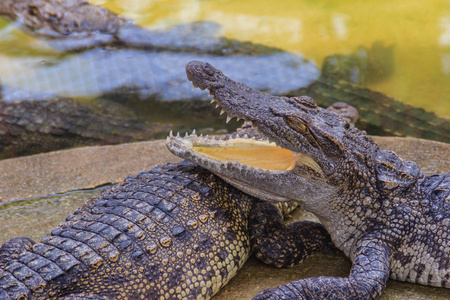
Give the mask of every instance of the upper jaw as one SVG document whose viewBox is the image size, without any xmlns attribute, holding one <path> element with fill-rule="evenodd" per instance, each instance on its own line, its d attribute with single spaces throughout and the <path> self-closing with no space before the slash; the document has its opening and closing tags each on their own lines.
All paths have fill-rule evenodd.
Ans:
<svg viewBox="0 0 450 300">
<path fill-rule="evenodd" d="M 276 97 L 254 90 L 242 83 L 236 82 L 226 77 L 218 70 L 206 62 L 192 61 L 186 65 L 186 72 L 188 80 L 192 82 L 193 86 L 202 90 L 207 89 L 213 98 L 211 103 L 217 102 L 216 108 L 220 106 L 222 109 L 221 114 L 227 113 L 227 122 L 232 118 L 242 119 L 253 123 L 258 129 L 262 129 L 262 122 L 267 122 L 270 118 L 274 118 L 271 107 L 275 107 L 288 109 L 288 105 L 283 101 L 279 101 L 280 97 Z M 281 145 L 284 141 L 276 139 L 277 134 L 271 131 L 270 126 L 266 126 L 262 131 L 267 137 Z M 265 102 L 257 101 L 253 101 L 253 99 L 261 99 L 267 98 Z M 209 74 L 205 72 L 205 68 L 211 70 Z M 252 109 L 245 108 L 244 106 L 251 106 Z M 283 145 L 288 149 L 290 145 Z"/>
</svg>

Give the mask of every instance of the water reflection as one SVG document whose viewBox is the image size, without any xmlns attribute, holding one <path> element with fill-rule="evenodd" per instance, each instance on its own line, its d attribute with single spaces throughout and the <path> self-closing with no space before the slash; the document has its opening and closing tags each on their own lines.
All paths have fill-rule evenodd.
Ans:
<svg viewBox="0 0 450 300">
<path fill-rule="evenodd" d="M 439 38 L 439 44 L 442 46 L 450 46 L 450 16 L 443 16 L 445 17 L 441 17 L 440 26 L 441 31 L 442 29 L 442 33 Z"/>
<path fill-rule="evenodd" d="M 336 39 L 341 40 L 347 40 L 349 37 L 347 23 L 350 18 L 348 15 L 342 14 L 334 14 L 331 19 L 333 25 L 334 35 Z"/>
<path fill-rule="evenodd" d="M 270 16 L 271 15 L 263 16 L 258 16 L 235 13 L 226 13 L 219 11 L 213 11 L 208 14 L 208 18 L 215 20 L 222 24 L 226 24 L 224 32 L 225 35 L 231 35 L 236 36 L 242 40 L 251 40 L 254 35 L 263 36 L 267 38 L 267 43 L 272 45 L 271 39 L 274 35 L 283 36 L 288 36 L 291 43 L 297 43 L 302 41 L 303 37 L 303 27 L 301 18 L 293 18 Z"/>
</svg>

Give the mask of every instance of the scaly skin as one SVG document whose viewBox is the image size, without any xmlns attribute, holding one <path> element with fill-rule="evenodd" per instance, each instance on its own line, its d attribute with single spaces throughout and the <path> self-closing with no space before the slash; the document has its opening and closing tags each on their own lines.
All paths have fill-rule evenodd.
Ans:
<svg viewBox="0 0 450 300">
<path fill-rule="evenodd" d="M 20 20 L 20 24 L 30 30 L 39 31 L 43 34 L 54 36 L 74 34 L 89 34 L 93 32 L 114 33 L 122 26 L 126 23 L 125 19 L 102 7 L 91 5 L 86 1 L 82 0 L 67 0 L 63 1 L 57 0 L 2 0 L 0 3 L 0 15 L 6 16 L 12 20 Z"/>
<path fill-rule="evenodd" d="M 55 98 L 57 99 L 39 101 L 27 100 L 16 103 L 7 103 L 0 100 L 0 159 L 23 155 L 28 155 L 79 146 L 115 144 L 161 137 L 169 130 L 170 124 L 151 123 L 139 120 L 132 116 L 124 117 L 122 111 L 112 113 L 91 105 L 83 104 L 69 98 Z M 112 107 L 112 103 L 108 103 L 108 107 Z"/>
<path fill-rule="evenodd" d="M 39 243 L 32 246 L 27 242 L 21 248 L 19 239 L 14 239 L 4 245 L 0 251 L 3 257 L 5 252 L 21 252 L 8 260 L 3 259 L 0 274 L 0 299 L 18 299 L 22 296 L 30 299 L 97 299 L 174 299 L 178 297 L 203 299 L 208 298 L 230 279 L 247 259 L 250 249 L 247 227 L 247 220 L 253 202 L 252 198 L 225 184 L 214 175 L 190 163 L 154 168 L 151 172 L 142 172 L 137 176 L 129 176 L 124 183 L 109 188 L 70 216 Z"/>
<path fill-rule="evenodd" d="M 124 182 L 107 189 L 70 216 L 39 243 L 35 243 L 27 238 L 15 238 L 5 243 L 0 249 L 0 299 L 60 299 L 64 300 L 175 299 L 208 299 L 232 278 L 250 254 L 250 239 L 263 243 L 274 240 L 271 228 L 275 229 L 287 245 L 298 248 L 300 240 L 305 242 L 305 252 L 289 259 L 294 263 L 306 256 L 314 249 L 330 249 L 332 242 L 322 225 L 306 222 L 304 228 L 285 227 L 281 218 L 270 218 L 271 214 L 279 215 L 276 208 L 241 192 L 206 170 L 189 162 L 183 162 L 178 164 L 170 164 L 126 178 Z M 273 256 L 272 261 L 276 265 L 279 259 Z M 261 218 L 267 219 L 267 224 L 260 223 Z"/>
<path fill-rule="evenodd" d="M 241 83 L 235 82 L 207 63 L 193 61 L 186 66 L 187 74 L 194 86 L 209 90 L 214 99 L 230 117 L 242 118 L 257 127 L 261 134 L 277 144 L 261 141 L 250 141 L 243 137 L 230 141 L 219 141 L 191 135 L 185 138 L 171 137 L 168 147 L 172 152 L 204 167 L 245 192 L 269 201 L 295 201 L 317 216 L 330 234 L 336 246 L 348 256 L 353 263 L 349 276 L 345 278 L 322 277 L 299 280 L 258 294 L 255 299 L 377 299 L 385 287 L 388 278 L 450 289 L 450 173 L 424 176 L 414 163 L 403 161 L 394 153 L 380 149 L 365 132 L 352 127 L 348 121 L 334 113 L 319 107 L 311 97 L 277 97 L 256 91 Z M 240 152 L 239 161 L 231 154 Z"/>
</svg>

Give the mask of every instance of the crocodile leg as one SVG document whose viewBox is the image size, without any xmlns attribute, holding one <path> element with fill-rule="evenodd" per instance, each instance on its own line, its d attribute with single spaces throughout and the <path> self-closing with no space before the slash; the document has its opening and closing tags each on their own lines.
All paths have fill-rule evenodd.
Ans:
<svg viewBox="0 0 450 300">
<path fill-rule="evenodd" d="M 283 285 L 276 288 L 263 291 L 252 300 L 299 299 L 377 299 L 381 294 L 385 287 L 389 274 L 390 267 L 391 249 L 383 240 L 371 237 L 367 237 L 358 243 L 349 277 L 345 278 L 327 277 L 317 277 L 304 279 Z"/>
<path fill-rule="evenodd" d="M 280 211 L 271 203 L 259 201 L 254 205 L 249 218 L 249 225 L 252 248 L 253 251 L 258 258 L 266 263 L 282 268 L 289 267 L 299 263 L 314 251 L 321 250 L 328 252 L 334 252 L 335 247 L 330 236 L 324 227 L 320 223 L 306 221 L 296 222 L 286 226 Z"/>
</svg>

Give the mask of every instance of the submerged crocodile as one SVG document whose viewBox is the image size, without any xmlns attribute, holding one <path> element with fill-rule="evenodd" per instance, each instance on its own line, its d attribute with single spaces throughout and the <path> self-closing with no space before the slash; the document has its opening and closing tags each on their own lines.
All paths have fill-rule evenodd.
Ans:
<svg viewBox="0 0 450 300">
<path fill-rule="evenodd" d="M 318 80 L 306 87 L 286 93 L 287 97 L 294 97 L 304 95 L 308 95 L 316 100 L 321 105 L 326 107 L 332 103 L 343 101 L 358 108 L 360 118 L 357 127 L 366 131 L 373 135 L 394 136 L 408 136 L 434 140 L 450 143 L 450 121 L 424 109 L 407 104 L 383 94 L 369 89 L 358 86 L 344 80 L 338 80 L 330 76 L 322 75 Z"/>
<path fill-rule="evenodd" d="M 345 278 L 321 277 L 304 279 L 261 292 L 254 299 L 377 299 L 384 289 L 388 278 L 431 286 L 450 288 L 450 173 L 425 176 L 414 163 L 404 161 L 392 152 L 381 150 L 365 132 L 350 126 L 349 122 L 336 114 L 318 107 L 314 100 L 308 97 L 276 97 L 252 89 L 244 84 L 233 81 L 208 63 L 193 61 L 186 66 L 186 71 L 194 86 L 203 89 L 208 89 L 213 98 L 228 116 L 240 118 L 252 123 L 268 140 L 253 140 L 242 137 L 224 141 L 192 135 L 184 138 L 172 137 L 167 146 L 174 154 L 200 165 L 246 193 L 268 201 L 295 201 L 316 215 L 330 234 L 335 245 L 349 257 L 353 264 L 349 276 Z"/>
<path fill-rule="evenodd" d="M 314 99 L 321 106 L 326 107 L 335 102 L 345 102 L 350 105 L 358 108 L 360 117 L 357 127 L 372 135 L 395 136 L 410 136 L 450 143 L 450 120 L 439 116 L 422 108 L 405 103 L 381 93 L 363 87 L 367 83 L 382 80 L 393 73 L 394 55 L 392 46 L 386 47 L 379 43 L 375 43 L 371 48 L 359 47 L 356 53 L 347 55 L 334 55 L 326 57 L 323 62 L 320 77 L 310 85 L 289 92 L 284 95 L 291 97 L 306 95 Z"/>
<path fill-rule="evenodd" d="M 111 102 L 95 105 L 84 104 L 72 99 L 64 98 L 58 98 L 50 100 L 34 101 L 23 101 L 16 103 L 7 103 L 0 101 L 0 159 L 23 155 L 27 155 L 78 146 L 115 144 L 163 137 L 170 128 L 170 124 L 153 123 L 137 119 L 133 113 Z"/>
<path fill-rule="evenodd" d="M 63 1 L 57 0 L 2 0 L 0 3 L 0 15 L 4 16 L 13 21 L 17 21 L 22 27 L 40 34 L 53 37 L 64 36 L 72 34 L 76 34 L 78 38 L 84 35 L 89 35 L 96 32 L 103 33 L 113 33 L 126 23 L 125 19 L 117 15 L 105 8 L 89 4 L 89 2 L 82 0 L 67 0 Z"/>
</svg>

